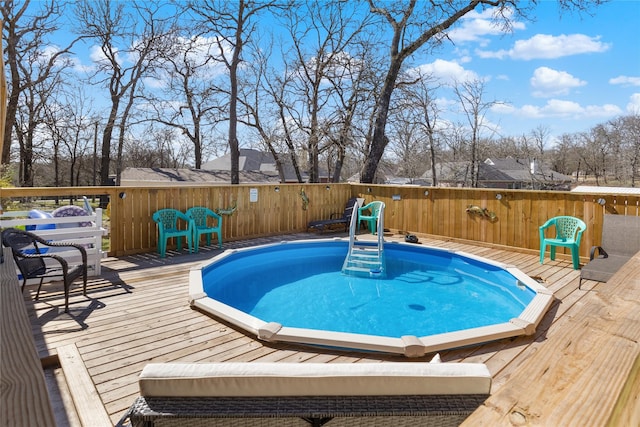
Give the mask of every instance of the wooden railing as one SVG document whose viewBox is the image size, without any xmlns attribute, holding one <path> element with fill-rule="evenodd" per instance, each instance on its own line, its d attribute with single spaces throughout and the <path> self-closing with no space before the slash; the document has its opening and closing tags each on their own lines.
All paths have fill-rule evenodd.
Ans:
<svg viewBox="0 0 640 427">
<path fill-rule="evenodd" d="M 29 318 L 16 273 L 16 266 L 10 249 L 0 247 L 0 253 L 4 255 L 0 263 L 0 320 L 0 374 L 0 394 L 2 401 L 0 408 L 1 425 L 20 427 L 40 426 L 44 427 L 55 426 L 54 412 L 47 389 L 47 384 L 42 365 L 37 353 Z"/>
<path fill-rule="evenodd" d="M 340 184 L 275 184 L 161 187 L 79 187 L 57 188 L 0 188 L 0 198 L 6 209 L 15 206 L 17 201 L 42 197 L 105 196 L 110 202 L 106 211 L 110 233 L 109 255 L 116 256 L 156 251 L 157 231 L 151 216 L 156 210 L 167 207 L 185 210 L 193 206 L 202 205 L 214 209 L 237 208 L 232 214 L 223 216 L 223 241 L 227 241 L 304 231 L 309 221 L 329 218 L 332 213 L 343 212 L 346 201 L 351 197 L 363 197 L 366 203 L 377 199 L 386 204 L 385 226 L 388 230 L 431 235 L 534 251 L 539 249 L 539 226 L 552 216 L 571 215 L 583 219 L 587 225 L 581 245 L 581 257 L 587 257 L 591 246 L 599 243 L 603 215 L 607 213 L 640 216 L 640 195 L 610 195 L 604 187 L 601 193 L 582 194 L 569 192 L 398 186 L 344 183 Z"/>
</svg>

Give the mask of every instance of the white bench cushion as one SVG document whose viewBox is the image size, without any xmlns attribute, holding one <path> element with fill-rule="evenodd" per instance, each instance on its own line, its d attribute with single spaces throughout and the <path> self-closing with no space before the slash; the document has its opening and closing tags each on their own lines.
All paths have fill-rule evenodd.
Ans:
<svg viewBox="0 0 640 427">
<path fill-rule="evenodd" d="M 408 362 L 404 363 L 370 363 L 348 364 L 298 363 L 209 363 L 195 364 L 185 363 L 147 364 L 139 377 L 140 394 L 147 397 L 202 397 L 225 396 L 325 396 L 349 395 L 356 396 L 385 395 L 484 394 L 490 394 L 491 376 L 485 364 L 459 363 L 436 363 Z"/>
</svg>

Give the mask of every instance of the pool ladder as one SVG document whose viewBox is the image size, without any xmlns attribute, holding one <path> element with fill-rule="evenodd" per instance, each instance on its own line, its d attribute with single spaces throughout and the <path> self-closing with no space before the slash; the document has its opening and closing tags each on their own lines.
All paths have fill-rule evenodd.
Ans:
<svg viewBox="0 0 640 427">
<path fill-rule="evenodd" d="M 384 256 L 384 215 L 385 205 L 383 204 L 380 210 L 376 225 L 376 230 L 377 240 L 373 242 L 360 242 L 356 240 L 355 234 L 359 222 L 357 212 L 355 209 L 350 222 L 349 245 L 348 253 L 343 264 L 342 270 L 342 274 L 354 276 L 382 278 L 386 276 L 386 268 Z"/>
</svg>

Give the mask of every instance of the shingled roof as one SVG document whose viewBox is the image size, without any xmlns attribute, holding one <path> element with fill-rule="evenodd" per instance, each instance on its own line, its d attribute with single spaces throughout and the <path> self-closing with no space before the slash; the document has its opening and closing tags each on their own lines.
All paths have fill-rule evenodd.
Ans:
<svg viewBox="0 0 640 427">
<path fill-rule="evenodd" d="M 277 173 L 274 157 L 271 153 L 252 149 L 240 149 L 239 166 L 239 171 L 258 171 L 268 173 Z M 204 170 L 221 171 L 229 171 L 231 168 L 231 156 L 229 153 L 207 162 L 200 167 Z M 283 165 L 285 178 L 285 182 L 297 182 L 298 179 L 289 156 L 281 153 L 279 157 Z M 328 173 L 324 170 L 320 170 L 320 179 L 328 180 Z M 308 180 L 308 174 L 305 170 L 300 172 L 304 181 Z"/>
<path fill-rule="evenodd" d="M 231 176 L 230 171 L 225 171 L 215 170 L 215 171 L 191 169 L 155 168 L 126 168 L 121 175 L 121 185 L 126 186 L 136 185 L 141 186 L 168 185 L 178 185 L 186 183 L 197 184 L 199 183 L 204 184 L 212 183 L 219 184 L 231 184 Z M 271 172 L 249 171 L 240 171 L 240 182 L 245 183 L 279 183 L 279 177 L 277 173 Z"/>
<path fill-rule="evenodd" d="M 538 189 L 544 188 L 567 189 L 572 181 L 572 177 L 554 171 L 545 165 L 534 161 L 513 158 L 489 159 L 482 163 L 478 164 L 478 186 L 487 188 Z M 439 185 L 456 186 L 466 186 L 471 184 L 470 162 L 441 162 L 436 165 L 436 174 Z M 433 177 L 430 169 L 421 177 L 430 183 Z"/>
</svg>

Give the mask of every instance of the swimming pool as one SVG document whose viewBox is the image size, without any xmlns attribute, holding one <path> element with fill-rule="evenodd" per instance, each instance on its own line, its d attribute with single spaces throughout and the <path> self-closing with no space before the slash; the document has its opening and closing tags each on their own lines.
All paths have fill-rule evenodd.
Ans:
<svg viewBox="0 0 640 427">
<path fill-rule="evenodd" d="M 518 335 L 532 334 L 554 297 L 547 289 L 515 268 L 467 254 L 430 247 L 396 242 L 385 243 L 387 274 L 385 278 L 361 278 L 341 274 L 341 267 L 348 249 L 348 241 L 343 239 L 326 239 L 288 242 L 227 251 L 191 271 L 190 284 L 190 304 L 208 313 L 226 320 L 268 341 L 279 341 L 397 353 L 411 356 Z"/>
</svg>

